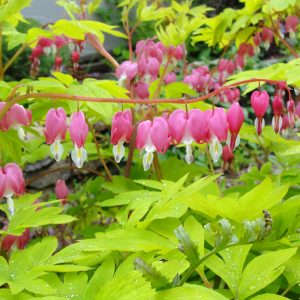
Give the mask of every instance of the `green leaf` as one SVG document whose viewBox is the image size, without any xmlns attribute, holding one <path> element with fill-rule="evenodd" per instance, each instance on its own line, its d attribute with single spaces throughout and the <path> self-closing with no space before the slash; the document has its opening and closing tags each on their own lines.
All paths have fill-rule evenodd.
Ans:
<svg viewBox="0 0 300 300">
<path fill-rule="evenodd" d="M 94 300 L 105 300 L 109 299 L 114 300 L 121 300 L 144 299 L 153 299 L 155 291 L 151 287 L 150 283 L 144 278 L 140 272 L 136 271 L 132 271 L 124 275 L 116 277 L 109 281 L 103 286 L 101 288 L 97 294 Z"/>
<path fill-rule="evenodd" d="M 32 1 L 33 0 L 21 0 L 23 1 L 15 0 L 9 0 L 4 4 L 0 5 L 0 23 L 7 20 L 9 18 L 18 13 L 24 8 L 28 6 L 29 6 Z"/>
<path fill-rule="evenodd" d="M 239 246 L 234 246 L 221 251 L 219 254 L 221 255 L 222 259 L 215 255 L 205 260 L 205 265 L 224 280 L 230 289 L 233 295 L 237 297 L 236 292 L 237 294 L 237 288 L 241 279 L 244 264 L 247 256 L 252 245 L 237 245 Z"/>
<path fill-rule="evenodd" d="M 252 300 L 286 300 L 290 299 L 283 296 L 272 294 L 263 294 L 261 295 L 256 296 L 252 298 L 250 299 Z"/>
<path fill-rule="evenodd" d="M 195 300 L 201 299 L 210 300 L 226 300 L 227 298 L 222 295 L 211 289 L 206 288 L 202 286 L 194 284 L 184 284 L 183 286 L 170 289 L 157 292 L 156 295 L 155 300 L 184 300 L 182 299 Z"/>
<path fill-rule="evenodd" d="M 8 264 L 4 257 L 0 256 L 0 286 L 1 286 L 9 281 L 9 271 Z"/>
<path fill-rule="evenodd" d="M 191 88 L 186 84 L 182 82 L 173 82 L 165 86 L 165 95 L 167 99 L 172 98 L 180 98 L 184 95 L 193 96 L 197 96 L 197 92 Z"/>
<path fill-rule="evenodd" d="M 49 285 L 56 291 L 56 295 L 62 297 L 65 299 L 83 300 L 86 292 L 88 278 L 87 274 L 86 274 L 82 272 L 80 273 L 66 273 L 64 276 L 63 283 L 56 274 L 52 273 L 43 276 L 43 279 L 48 282 Z"/>
<path fill-rule="evenodd" d="M 77 219 L 67 215 L 60 215 L 63 209 L 58 207 L 42 207 L 38 210 L 36 210 L 39 205 L 35 206 L 31 205 L 32 206 L 26 207 L 16 211 L 14 215 L 11 217 L 7 231 L 7 233 L 12 234 L 21 234 L 25 228 L 29 228 L 36 227 L 49 224 L 63 224 L 71 222 Z"/>
<path fill-rule="evenodd" d="M 133 228 L 124 230 L 123 229 L 110 231 L 105 233 L 96 233 L 96 239 L 89 239 L 80 241 L 81 247 L 85 247 L 86 251 L 103 251 L 107 250 L 114 251 L 112 250 L 125 251 L 144 251 L 146 252 L 154 250 L 170 250 L 176 248 L 176 245 L 172 243 L 166 239 L 148 230 L 134 229 Z"/>
<path fill-rule="evenodd" d="M 299 252 L 291 258 L 285 265 L 285 268 L 283 273 L 284 275 L 287 279 L 290 287 L 294 286 L 295 284 L 300 283 L 300 254 Z"/>
<path fill-rule="evenodd" d="M 101 265 L 94 273 L 88 284 L 87 289 L 85 296 L 85 299 L 88 300 L 92 299 L 96 295 L 103 285 L 104 285 L 112 279 L 114 274 L 115 268 L 115 263 L 113 258 L 110 254 L 107 259 L 105 259 Z"/>
<path fill-rule="evenodd" d="M 71 75 L 62 73 L 60 72 L 54 71 L 50 73 L 52 74 L 52 75 L 62 83 L 68 87 L 69 86 L 74 82 L 74 78 Z"/>
<path fill-rule="evenodd" d="M 254 258 L 246 267 L 243 273 L 238 289 L 240 298 L 245 299 L 251 295 L 257 292 L 269 284 L 273 281 L 282 273 L 284 268 L 282 265 L 292 257 L 296 252 L 298 248 L 290 248 L 292 249 L 287 249 L 270 252 L 261 255 Z"/>
</svg>

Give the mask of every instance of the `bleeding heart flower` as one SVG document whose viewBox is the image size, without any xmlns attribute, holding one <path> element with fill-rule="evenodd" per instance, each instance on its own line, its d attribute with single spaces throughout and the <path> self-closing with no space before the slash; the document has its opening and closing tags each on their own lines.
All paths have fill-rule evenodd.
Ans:
<svg viewBox="0 0 300 300">
<path fill-rule="evenodd" d="M 54 66 L 54 71 L 56 71 L 60 72 L 61 70 L 62 65 L 63 61 L 62 57 L 61 56 L 57 56 L 55 57 Z"/>
<path fill-rule="evenodd" d="M 19 249 L 24 249 L 30 239 L 30 229 L 28 228 L 26 228 L 22 234 L 21 236 L 7 235 L 3 238 L 1 245 L 1 249 L 5 251 L 5 252 L 9 252 L 14 245 Z"/>
<path fill-rule="evenodd" d="M 264 27 L 263 28 L 261 34 L 261 38 L 264 43 L 265 49 L 268 50 L 273 40 L 273 37 L 274 35 L 272 30 L 268 28 Z"/>
<path fill-rule="evenodd" d="M 297 16 L 288 16 L 286 19 L 285 27 L 286 31 L 290 33 L 291 38 L 294 38 L 295 36 L 295 32 L 297 31 L 298 23 L 299 25 L 299 20 Z"/>
<path fill-rule="evenodd" d="M 123 86 L 125 84 L 123 84 L 126 80 L 130 81 L 134 79 L 134 78 L 137 74 L 138 70 L 138 64 L 130 61 L 125 61 L 121 63 L 121 64 L 116 70 L 116 76 L 119 80 L 119 85 Z"/>
<path fill-rule="evenodd" d="M 261 32 L 256 32 L 256 33 L 253 38 L 253 41 L 255 45 L 259 47 L 262 41 L 261 36 Z"/>
<path fill-rule="evenodd" d="M 242 109 L 238 102 L 234 102 L 231 106 L 227 112 L 227 121 L 229 126 L 229 130 L 230 132 L 228 144 L 229 144 L 232 151 L 239 145 L 240 139 L 239 134 L 238 134 L 242 125 L 244 121 L 244 114 Z"/>
<path fill-rule="evenodd" d="M 167 121 L 162 117 L 156 117 L 153 121 L 149 121 L 149 120 L 139 123 L 137 130 L 136 147 L 139 149 L 144 149 L 146 152 L 143 158 L 143 165 L 145 171 L 149 169 L 152 163 L 153 159 L 153 152 L 164 153 L 168 148 L 170 144 L 169 129 Z"/>
<path fill-rule="evenodd" d="M 14 203 L 12 198 L 14 194 L 18 196 L 24 193 L 25 187 L 25 182 L 22 171 L 19 166 L 14 163 L 8 163 L 2 170 L 0 167 L 0 196 L 2 197 L 4 196 L 7 200 L 8 209 L 9 209 L 11 215 L 15 214 L 14 213 Z"/>
<path fill-rule="evenodd" d="M 290 99 L 287 103 L 287 109 L 288 113 L 289 123 L 292 128 L 294 128 L 295 124 L 295 105 L 294 100 Z"/>
<path fill-rule="evenodd" d="M 129 143 L 130 141 L 133 129 L 132 122 L 132 115 L 130 110 L 126 110 L 123 112 L 117 112 L 114 116 L 112 121 L 111 136 L 111 141 L 114 146 L 113 147 L 113 151 L 116 162 L 119 163 L 124 155 L 125 151 L 124 142 Z"/>
<path fill-rule="evenodd" d="M 227 145 L 226 144 L 223 148 L 222 154 L 223 164 L 223 171 L 225 172 L 227 168 L 227 164 L 228 166 L 230 171 L 232 168 L 232 164 L 234 159 L 234 155 L 231 149 L 232 148 Z"/>
<path fill-rule="evenodd" d="M 233 73 L 235 69 L 234 63 L 230 60 L 225 59 L 221 59 L 218 66 L 218 71 L 221 73 L 226 73 L 224 74 L 229 75 Z"/>
<path fill-rule="evenodd" d="M 269 104 L 269 96 L 267 92 L 265 91 L 254 91 L 251 96 L 251 103 L 252 109 L 253 109 L 256 116 L 255 123 L 254 122 L 258 135 L 261 135 L 263 127 L 264 127 L 265 123 L 263 118 L 268 108 Z"/>
<path fill-rule="evenodd" d="M 176 74 L 173 72 L 171 72 L 167 74 L 164 79 L 165 84 L 167 85 L 173 82 L 176 82 Z"/>
<path fill-rule="evenodd" d="M 30 110 L 26 110 L 23 106 L 18 104 L 14 104 L 9 110 L 6 114 L 3 119 L 0 123 L 0 127 L 3 131 L 7 131 L 8 129 L 13 128 L 17 130 L 19 135 L 20 139 L 25 140 L 25 133 L 22 127 L 20 126 L 26 126 L 30 124 L 32 119 L 32 114 Z M 1 101 L 0 105 L 0 109 L 2 109 L 5 103 Z"/>
<path fill-rule="evenodd" d="M 143 99 L 148 99 L 148 98 L 150 94 L 149 93 L 149 88 L 147 84 L 143 81 L 140 81 L 135 84 L 135 92 L 138 98 Z"/>
<path fill-rule="evenodd" d="M 225 110 L 222 108 L 217 108 L 213 110 L 215 111 L 210 112 L 208 119 L 208 125 L 210 129 L 210 145 L 209 149 L 214 162 L 217 162 L 219 158 L 222 154 L 222 147 L 221 142 L 225 141 L 227 140 L 228 132 L 228 126 L 226 114 Z"/>
<path fill-rule="evenodd" d="M 47 56 L 50 55 L 51 51 L 51 47 L 53 42 L 53 40 L 45 37 L 41 37 L 39 40 L 39 45 L 42 47 L 43 53 L 47 55 Z"/>
<path fill-rule="evenodd" d="M 66 117 L 67 119 L 66 114 L 63 108 L 61 108 L 55 109 L 53 108 L 48 111 L 46 118 L 44 133 L 46 140 L 47 144 L 50 144 L 50 150 L 55 160 L 58 161 L 60 160 L 64 150 L 63 151 L 63 146 L 61 145 L 61 141 L 65 140 L 65 136 L 67 131 Z"/>
<path fill-rule="evenodd" d="M 188 164 L 192 163 L 194 158 L 192 152 L 192 148 L 191 144 L 194 142 L 198 142 L 198 143 L 207 141 L 208 137 L 207 117 L 205 113 L 197 109 L 194 109 L 188 112 L 178 109 L 170 115 L 168 121 L 171 137 L 178 143 L 183 143 L 186 147 L 186 151 L 185 160 Z"/>
<path fill-rule="evenodd" d="M 78 51 L 73 51 L 71 55 L 71 59 L 73 63 L 73 67 L 75 71 L 77 71 L 79 66 L 80 54 Z"/>
<path fill-rule="evenodd" d="M 59 179 L 56 183 L 55 187 L 55 191 L 57 199 L 61 200 L 62 205 L 65 205 L 67 203 L 67 199 L 69 194 L 69 190 L 64 180 Z"/>
<path fill-rule="evenodd" d="M 72 152 L 71 155 L 73 161 L 78 168 L 81 168 L 83 164 L 87 157 L 87 153 L 85 149 L 84 148 L 85 141 L 87 137 L 88 133 L 88 126 L 85 120 L 85 116 L 84 116 L 83 112 L 79 111 L 80 112 L 76 112 L 71 115 L 71 121 L 69 129 L 70 135 L 75 148 Z"/>
<path fill-rule="evenodd" d="M 272 126 L 275 132 L 277 133 L 280 131 L 282 124 L 282 118 L 281 116 L 283 112 L 283 106 L 282 99 L 277 95 L 276 95 L 273 100 L 272 105 L 274 115 L 272 119 Z"/>
</svg>

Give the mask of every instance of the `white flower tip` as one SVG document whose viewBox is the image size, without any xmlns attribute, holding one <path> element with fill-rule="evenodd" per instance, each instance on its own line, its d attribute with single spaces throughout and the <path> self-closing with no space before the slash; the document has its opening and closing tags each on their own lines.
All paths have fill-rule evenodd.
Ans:
<svg viewBox="0 0 300 300">
<path fill-rule="evenodd" d="M 217 162 L 222 154 L 222 146 L 220 142 L 216 139 L 213 139 L 213 140 L 209 147 L 209 151 L 211 155 L 214 162 L 215 163 Z"/>
<path fill-rule="evenodd" d="M 194 158 L 192 154 L 186 154 L 185 157 L 185 161 L 189 164 L 191 164 L 193 162 Z"/>
<path fill-rule="evenodd" d="M 153 156 L 153 152 L 146 152 L 143 158 L 143 163 L 144 171 L 146 171 L 150 169 L 153 159 L 154 155 Z"/>
<path fill-rule="evenodd" d="M 123 142 L 119 141 L 118 144 L 113 146 L 113 152 L 115 159 L 115 160 L 118 164 L 122 159 L 125 153 L 125 148 L 123 144 Z"/>
<path fill-rule="evenodd" d="M 14 202 L 11 194 L 5 196 L 7 199 L 7 203 L 9 212 L 11 216 L 13 216 L 15 211 L 14 204 Z"/>
<path fill-rule="evenodd" d="M 17 127 L 18 137 L 21 139 L 19 140 L 25 141 L 26 139 L 26 135 L 24 129 L 20 126 Z"/>
<path fill-rule="evenodd" d="M 79 148 L 78 149 L 76 145 L 75 148 L 71 153 L 71 156 L 73 161 L 75 164 L 77 168 L 81 168 L 83 165 L 87 157 L 87 153 L 85 149 L 83 147 Z"/>
<path fill-rule="evenodd" d="M 62 155 L 64 151 L 63 147 L 60 142 L 61 141 L 56 141 L 52 144 L 51 144 L 50 148 L 50 152 L 51 152 L 54 158 L 57 162 L 61 160 Z"/>
<path fill-rule="evenodd" d="M 186 150 L 185 161 L 189 164 L 191 164 L 193 162 L 194 158 L 192 152 L 192 148 L 190 144 L 187 144 L 186 146 Z"/>
</svg>

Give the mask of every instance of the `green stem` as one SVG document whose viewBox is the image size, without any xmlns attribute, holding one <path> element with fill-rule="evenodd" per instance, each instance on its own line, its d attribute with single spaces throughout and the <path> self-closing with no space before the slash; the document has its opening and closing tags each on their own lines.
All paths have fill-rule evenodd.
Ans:
<svg viewBox="0 0 300 300">
<path fill-rule="evenodd" d="M 179 285 L 183 285 L 188 279 L 202 263 L 208 258 L 222 250 L 223 248 L 221 249 L 215 248 L 201 258 L 198 263 L 197 265 L 193 266 L 190 267 L 183 276 L 180 281 Z"/>
<path fill-rule="evenodd" d="M 3 69 L 3 75 L 5 74 L 8 69 L 18 57 L 28 46 L 29 45 L 25 43 L 25 44 L 22 45 L 9 60 L 8 60 Z"/>
</svg>

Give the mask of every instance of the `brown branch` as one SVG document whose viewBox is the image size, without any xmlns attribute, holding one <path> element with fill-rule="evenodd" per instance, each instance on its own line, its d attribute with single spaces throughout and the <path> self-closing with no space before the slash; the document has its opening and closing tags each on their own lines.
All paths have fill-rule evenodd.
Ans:
<svg viewBox="0 0 300 300">
<path fill-rule="evenodd" d="M 82 101 L 102 103 L 113 103 L 142 104 L 146 105 L 157 104 L 164 104 L 168 103 L 177 104 L 188 104 L 200 102 L 210 98 L 230 88 L 254 82 L 263 82 L 275 85 L 277 85 L 280 80 L 272 80 L 260 78 L 252 78 L 224 86 L 207 94 L 202 96 L 189 99 L 177 98 L 179 99 L 160 99 L 160 98 L 148 100 L 138 99 L 114 98 L 100 98 L 84 96 L 70 95 L 66 94 L 46 93 L 30 93 L 18 96 L 12 99 L 4 106 L 0 112 L 0 121 L 12 105 L 26 99 L 42 99 L 44 98 L 53 100 L 57 99 L 61 100 L 74 101 Z M 291 97 L 290 89 L 287 86 L 286 89 L 290 96 Z"/>
<path fill-rule="evenodd" d="M 26 180 L 26 186 L 30 185 L 32 182 L 37 180 L 44 176 L 46 176 L 53 173 L 60 172 L 64 170 L 68 170 L 87 171 L 94 174 L 98 176 L 102 176 L 103 178 L 103 175 L 97 171 L 93 169 L 87 168 L 82 167 L 84 168 L 79 169 L 75 167 L 69 166 L 65 166 L 67 167 L 63 167 L 46 171 L 41 173 Z"/>
<path fill-rule="evenodd" d="M 114 68 L 116 68 L 120 65 L 119 64 L 110 54 L 97 39 L 95 36 L 89 33 L 88 32 L 87 37 L 93 47 L 104 57 L 112 64 Z"/>
</svg>

